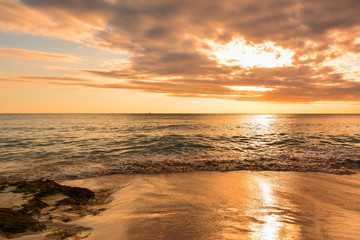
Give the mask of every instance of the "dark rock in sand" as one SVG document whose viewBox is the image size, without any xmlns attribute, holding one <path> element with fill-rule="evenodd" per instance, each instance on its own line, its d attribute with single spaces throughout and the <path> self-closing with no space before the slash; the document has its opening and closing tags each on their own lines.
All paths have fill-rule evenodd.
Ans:
<svg viewBox="0 0 360 240">
<path fill-rule="evenodd" d="M 35 217 L 41 214 L 42 209 L 49 206 L 43 199 L 45 197 L 57 194 L 61 194 L 67 197 L 56 202 L 56 206 L 63 205 L 70 205 L 74 207 L 78 207 L 87 204 L 91 200 L 95 198 L 95 193 L 90 190 L 85 188 L 65 186 L 57 183 L 51 180 L 36 180 L 34 181 L 23 181 L 7 183 L 0 183 L 0 192 L 11 186 L 16 188 L 11 192 L 18 193 L 23 193 L 29 200 L 18 209 L 10 208 L 0 208 L 0 230 L 6 237 L 10 237 L 14 234 L 27 232 L 29 231 L 36 232 L 44 230 L 47 226 L 44 224 L 39 222 Z M 70 222 L 70 219 L 66 220 Z"/>
<path fill-rule="evenodd" d="M 8 208 L 0 208 L 0 230 L 8 237 L 12 235 L 12 234 L 21 233 L 25 232 L 30 231 L 36 232 L 41 231 L 45 228 L 45 225 L 41 223 L 30 215 L 22 211 L 19 211 Z"/>
<path fill-rule="evenodd" d="M 41 210 L 42 209 L 50 205 L 40 200 L 41 199 L 37 197 L 33 197 L 35 198 L 30 199 L 27 203 L 22 205 L 22 209 L 19 211 L 22 211 L 26 213 L 33 214 L 39 214 Z"/>
</svg>

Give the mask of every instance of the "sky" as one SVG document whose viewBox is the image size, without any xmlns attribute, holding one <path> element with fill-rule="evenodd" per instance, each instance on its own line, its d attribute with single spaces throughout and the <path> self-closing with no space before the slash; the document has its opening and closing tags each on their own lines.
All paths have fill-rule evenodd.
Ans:
<svg viewBox="0 0 360 240">
<path fill-rule="evenodd" d="M 360 0 L 195 0 L 36 0 L 0 0 L 0 113 L 90 113 L 94 112 L 131 113 L 153 112 L 164 113 L 360 113 Z"/>
</svg>

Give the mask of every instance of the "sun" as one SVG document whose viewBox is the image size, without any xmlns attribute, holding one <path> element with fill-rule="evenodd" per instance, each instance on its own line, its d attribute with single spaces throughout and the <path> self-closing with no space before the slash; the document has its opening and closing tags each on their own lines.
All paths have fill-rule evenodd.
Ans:
<svg viewBox="0 0 360 240">
<path fill-rule="evenodd" d="M 237 38 L 226 44 L 222 44 L 209 40 L 205 40 L 202 42 L 206 44 L 207 48 L 201 49 L 199 50 L 208 55 L 209 58 L 214 59 L 221 65 L 230 66 L 234 66 L 239 65 L 246 68 L 257 67 L 263 67 L 267 68 L 287 66 L 292 66 L 292 57 L 295 53 L 289 49 L 285 49 L 281 47 L 277 46 L 272 42 L 268 41 L 261 44 L 257 44 L 251 43 L 242 38 Z"/>
</svg>

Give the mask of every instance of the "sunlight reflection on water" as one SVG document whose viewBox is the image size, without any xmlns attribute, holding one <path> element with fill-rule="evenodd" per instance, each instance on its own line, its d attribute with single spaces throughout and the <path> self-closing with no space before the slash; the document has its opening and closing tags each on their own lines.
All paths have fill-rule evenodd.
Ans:
<svg viewBox="0 0 360 240">
<path fill-rule="evenodd" d="M 0 179 L 26 180 L 44 177 L 59 179 L 80 178 L 118 173 L 144 173 L 229 170 L 315 171 L 337 173 L 350 173 L 354 169 L 360 167 L 360 115 L 305 115 L 283 114 L 82 114 L 0 114 L 0 150 L 0 163 L 3 167 L 0 171 Z M 205 164 L 198 160 L 208 160 L 212 162 Z M 151 162 L 161 162 L 155 166 Z M 188 162 L 192 164 L 190 168 Z"/>
</svg>

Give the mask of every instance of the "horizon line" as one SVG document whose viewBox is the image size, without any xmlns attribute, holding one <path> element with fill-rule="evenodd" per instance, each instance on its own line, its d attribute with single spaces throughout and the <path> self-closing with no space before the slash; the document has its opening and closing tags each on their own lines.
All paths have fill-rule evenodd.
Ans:
<svg viewBox="0 0 360 240">
<path fill-rule="evenodd" d="M 268 115 L 275 114 L 281 114 L 308 115 L 340 115 L 344 114 L 351 115 L 359 115 L 360 113 L 311 113 L 307 112 L 301 113 L 292 113 L 288 112 L 280 113 L 268 113 L 264 112 L 252 113 L 219 113 L 213 112 L 215 113 L 210 113 L 202 112 L 204 113 L 188 112 L 137 112 L 133 112 L 135 113 L 127 112 L 123 112 L 125 113 L 119 112 L 30 112 L 32 113 L 24 112 L 10 112 L 6 113 L 4 112 L 0 112 L 0 114 L 125 114 L 132 115 L 130 114 L 153 115 L 178 114 L 178 115 L 185 114 L 214 114 L 212 115 L 221 114 L 227 115 L 236 114 L 270 114 Z"/>
</svg>

